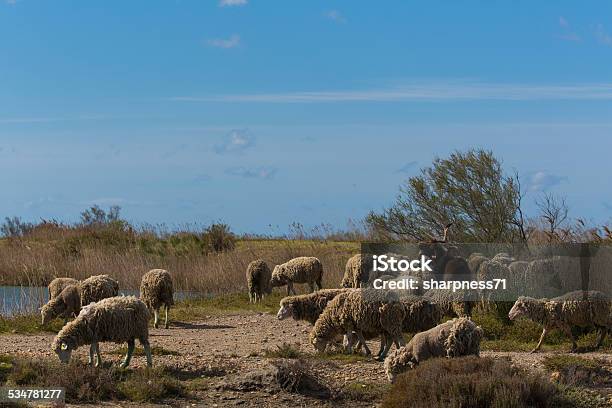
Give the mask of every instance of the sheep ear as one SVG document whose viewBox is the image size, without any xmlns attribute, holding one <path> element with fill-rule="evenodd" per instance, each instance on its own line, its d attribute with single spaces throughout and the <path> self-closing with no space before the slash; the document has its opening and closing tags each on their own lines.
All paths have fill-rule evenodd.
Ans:
<svg viewBox="0 0 612 408">
<path fill-rule="evenodd" d="M 68 349 L 68 345 L 67 344 L 63 342 L 62 344 L 61 342 L 61 350 L 65 350 L 64 351 Z"/>
</svg>

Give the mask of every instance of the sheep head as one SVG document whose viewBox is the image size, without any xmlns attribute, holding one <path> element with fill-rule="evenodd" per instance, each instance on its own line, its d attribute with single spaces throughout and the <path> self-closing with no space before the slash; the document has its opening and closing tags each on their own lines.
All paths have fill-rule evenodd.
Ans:
<svg viewBox="0 0 612 408">
<path fill-rule="evenodd" d="M 508 314 L 508 318 L 511 320 L 521 317 L 529 315 L 530 308 L 529 304 L 536 300 L 528 297 L 522 296 L 518 298 Z"/>
<path fill-rule="evenodd" d="M 53 343 L 53 349 L 62 363 L 66 363 L 70 362 L 71 354 L 75 347 L 71 346 L 68 341 L 60 340 L 59 341 L 57 337 Z"/>
<path fill-rule="evenodd" d="M 283 274 L 284 270 L 284 268 L 280 265 L 276 265 L 272 273 L 272 276 L 270 282 L 270 287 L 278 287 L 287 284 L 286 279 Z"/>
<path fill-rule="evenodd" d="M 281 305 L 277 315 L 278 320 L 283 320 L 289 317 L 293 316 L 293 308 L 291 303 L 285 304 L 281 303 Z"/>
</svg>

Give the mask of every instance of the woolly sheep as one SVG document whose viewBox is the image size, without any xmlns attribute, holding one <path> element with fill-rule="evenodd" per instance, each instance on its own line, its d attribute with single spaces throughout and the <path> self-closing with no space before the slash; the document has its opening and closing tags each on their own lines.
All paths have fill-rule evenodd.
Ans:
<svg viewBox="0 0 612 408">
<path fill-rule="evenodd" d="M 463 290 L 458 290 L 454 292 L 446 289 L 431 289 L 426 291 L 423 296 L 431 299 L 438 305 L 443 316 L 470 317 L 477 295 Z"/>
<path fill-rule="evenodd" d="M 281 299 L 279 310 L 276 317 L 281 320 L 291 317 L 295 320 L 304 320 L 314 325 L 317 320 L 329 302 L 339 294 L 348 290 L 346 289 L 324 289 L 308 294 L 289 296 Z"/>
<path fill-rule="evenodd" d="M 379 334 L 387 340 L 378 358 L 384 358 L 392 341 L 404 344 L 402 333 L 402 324 L 405 314 L 404 309 L 400 303 L 386 292 L 378 290 L 356 290 L 341 293 L 331 300 L 315 324 L 310 334 L 310 340 L 317 351 L 323 352 L 328 344 L 338 335 L 347 335 L 348 341 L 347 351 L 352 354 L 353 332 L 356 334 L 359 341 L 364 347 L 367 355 L 371 354 L 364 337 L 364 333 L 372 333 Z"/>
<path fill-rule="evenodd" d="M 491 259 L 493 260 L 501 263 L 506 266 L 515 261 L 515 260 L 510 254 L 503 252 L 497 254 Z"/>
<path fill-rule="evenodd" d="M 72 351 L 83 345 L 90 344 L 89 357 L 89 365 L 94 363 L 94 352 L 97 356 L 95 365 L 99 366 L 102 362 L 99 349 L 99 342 L 112 342 L 119 343 L 128 342 L 128 351 L 120 366 L 124 368 L 129 365 L 135 346 L 135 339 L 138 339 L 144 348 L 148 367 L 153 366 L 149 341 L 148 324 L 150 317 L 146 304 L 133 296 L 119 296 L 117 297 L 107 298 L 84 307 L 76 319 L 64 326 L 55 338 L 52 344 L 52 348 L 58 356 L 61 362 L 68 363 L 70 359 Z"/>
<path fill-rule="evenodd" d="M 63 277 L 59 277 L 61 278 L 56 278 L 51 281 L 48 286 L 49 298 L 50 299 L 57 297 L 61 293 L 63 289 L 69 285 L 76 285 L 79 281 L 75 279 L 71 278 Z"/>
<path fill-rule="evenodd" d="M 341 282 L 341 287 L 348 288 L 358 288 L 366 286 L 368 282 L 372 268 L 372 254 L 357 254 L 347 260 L 344 275 Z"/>
<path fill-rule="evenodd" d="M 74 285 L 69 285 L 55 298 L 51 300 L 41 308 L 42 324 L 44 324 L 59 316 L 65 319 L 77 315 L 82 307 L 90 303 L 99 301 L 105 298 L 117 296 L 119 291 L 118 282 L 106 275 L 97 275 L 88 278 Z"/>
<path fill-rule="evenodd" d="M 64 325 L 67 321 L 67 319 L 72 318 L 78 315 L 81 308 L 81 303 L 78 288 L 76 285 L 72 284 L 64 288 L 61 293 L 52 298 L 40 309 L 42 321 L 42 325 L 45 325 L 55 317 L 60 317 L 64 319 Z"/>
<path fill-rule="evenodd" d="M 315 282 L 319 290 L 322 289 L 322 282 L 323 268 L 320 260 L 314 257 L 297 257 L 283 264 L 275 266 L 270 283 L 271 287 L 279 287 L 287 285 L 287 295 L 296 294 L 293 283 L 308 283 L 313 293 Z"/>
<path fill-rule="evenodd" d="M 480 266 L 483 262 L 488 260 L 490 259 L 483 255 L 478 253 L 471 254 L 467 261 L 468 262 L 468 266 L 473 275 L 473 276 L 477 276 Z"/>
<path fill-rule="evenodd" d="M 140 298 L 146 305 L 150 312 L 154 313 L 154 327 L 158 329 L 159 312 L 160 308 L 164 305 L 165 313 L 165 320 L 164 327 L 168 329 L 168 315 L 170 307 L 174 304 L 173 297 L 173 284 L 171 276 L 166 270 L 160 269 L 153 269 L 148 272 L 142 277 L 140 289 Z"/>
<path fill-rule="evenodd" d="M 481 338 L 483 334 L 482 329 L 468 318 L 458 318 L 446 322 L 426 331 L 416 334 L 406 345 L 391 353 L 385 360 L 384 365 L 389 381 L 394 382 L 397 375 L 414 367 L 424 360 L 436 357 L 445 357 L 450 358 L 468 355 L 479 355 Z"/>
<path fill-rule="evenodd" d="M 539 350 L 548 331 L 554 328 L 558 328 L 564 331 L 570 338 L 572 342 L 572 352 L 576 351 L 577 345 L 571 330 L 573 326 L 582 327 L 596 327 L 600 332 L 595 348 L 600 348 L 607 333 L 612 327 L 612 320 L 611 311 L 612 303 L 609 297 L 598 291 L 574 291 L 553 299 L 538 299 L 522 296 L 517 299 L 508 315 L 510 320 L 525 317 L 543 325 L 543 330 L 537 345 L 531 352 L 535 352 Z"/>
<path fill-rule="evenodd" d="M 262 300 L 265 294 L 270 294 L 271 292 L 270 282 L 271 278 L 271 272 L 267 264 L 263 260 L 259 259 L 249 263 L 246 272 L 247 285 L 249 294 L 249 301 L 255 303 Z"/>
</svg>

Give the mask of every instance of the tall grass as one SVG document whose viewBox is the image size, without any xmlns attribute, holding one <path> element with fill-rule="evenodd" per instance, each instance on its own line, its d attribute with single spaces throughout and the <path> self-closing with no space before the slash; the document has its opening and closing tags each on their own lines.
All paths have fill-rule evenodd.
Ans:
<svg viewBox="0 0 612 408">
<path fill-rule="evenodd" d="M 295 240 L 260 238 L 251 237 L 242 239 L 232 234 L 227 226 L 218 224 L 199 230 L 186 230 L 170 233 L 161 228 L 146 227 L 137 230 L 123 221 L 113 221 L 104 224 L 86 225 L 67 225 L 55 222 L 45 222 L 29 228 L 26 233 L 0 240 L 0 285 L 33 286 L 45 286 L 55 277 L 65 276 L 80 279 L 99 274 L 107 274 L 118 280 L 122 289 L 131 290 L 138 289 L 142 275 L 151 268 L 164 268 L 172 273 L 176 290 L 199 292 L 205 294 L 222 294 L 240 292 L 246 290 L 245 273 L 247 265 L 254 259 L 262 258 L 272 266 L 298 256 L 317 256 L 324 264 L 324 286 L 337 286 L 341 279 L 346 261 L 359 248 L 357 243 L 333 241 L 328 239 L 301 239 Z"/>
</svg>

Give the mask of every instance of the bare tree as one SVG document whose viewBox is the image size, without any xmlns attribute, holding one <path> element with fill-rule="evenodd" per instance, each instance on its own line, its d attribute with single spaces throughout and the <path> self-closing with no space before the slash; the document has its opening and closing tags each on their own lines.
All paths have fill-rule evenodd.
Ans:
<svg viewBox="0 0 612 408">
<path fill-rule="evenodd" d="M 568 207 L 565 198 L 550 193 L 546 193 L 540 198 L 536 200 L 536 205 L 540 212 L 540 217 L 546 226 L 546 233 L 550 241 L 558 240 L 563 241 L 566 239 L 566 230 L 560 229 L 564 225 L 568 218 Z"/>
</svg>

